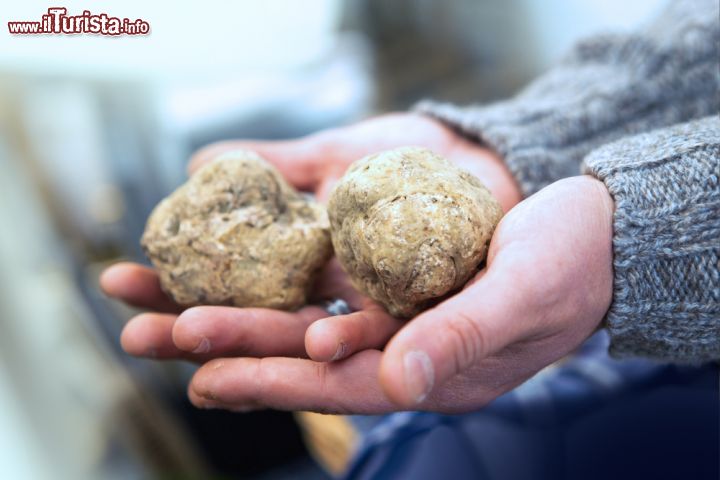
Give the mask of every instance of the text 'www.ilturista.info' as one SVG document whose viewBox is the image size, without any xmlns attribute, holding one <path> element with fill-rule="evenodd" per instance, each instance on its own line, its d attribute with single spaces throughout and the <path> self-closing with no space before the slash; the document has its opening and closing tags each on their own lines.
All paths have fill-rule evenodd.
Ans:
<svg viewBox="0 0 720 480">
<path fill-rule="evenodd" d="M 40 21 L 8 21 L 9 33 L 20 35 L 63 34 L 91 34 L 117 36 L 122 35 L 147 35 L 150 31 L 150 24 L 142 19 L 131 20 L 127 18 L 112 17 L 105 13 L 93 14 L 86 9 L 81 15 L 67 15 L 67 9 L 62 7 L 53 7 L 47 9 L 47 14 L 42 15 Z"/>
</svg>

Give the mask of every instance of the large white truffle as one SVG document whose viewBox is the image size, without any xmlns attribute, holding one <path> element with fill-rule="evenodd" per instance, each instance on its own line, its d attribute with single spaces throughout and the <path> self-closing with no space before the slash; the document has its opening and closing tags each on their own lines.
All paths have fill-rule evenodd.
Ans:
<svg viewBox="0 0 720 480">
<path fill-rule="evenodd" d="M 477 178 L 427 149 L 414 147 L 406 147 L 369 156 L 354 163 L 332 191 L 328 207 L 333 246 L 340 262 L 351 278 L 355 287 L 385 306 L 392 315 L 399 317 L 411 317 L 446 295 L 462 287 L 477 271 L 486 254 L 494 230 L 502 215 L 501 206 Z"/>
<path fill-rule="evenodd" d="M 315 275 L 332 254 L 328 219 L 323 206 L 295 191 L 269 163 L 253 152 L 237 151 L 225 154 L 205 166 L 155 208 L 149 219 L 141 242 L 148 256 L 158 271 L 163 289 L 178 303 L 185 306 L 208 304 L 295 309 L 303 305 Z"/>
</svg>

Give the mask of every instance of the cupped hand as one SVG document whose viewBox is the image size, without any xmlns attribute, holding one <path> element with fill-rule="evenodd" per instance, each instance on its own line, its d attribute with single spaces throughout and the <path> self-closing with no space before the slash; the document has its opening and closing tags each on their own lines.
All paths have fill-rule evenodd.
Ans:
<svg viewBox="0 0 720 480">
<path fill-rule="evenodd" d="M 188 389 L 189 397 L 196 406 L 241 411 L 267 407 L 342 413 L 382 413 L 405 409 L 461 412 L 476 409 L 531 377 L 541 369 L 574 350 L 597 329 L 610 304 L 612 295 L 612 199 L 602 183 L 589 177 L 576 177 L 559 181 L 517 205 L 502 219 L 491 242 L 486 268 L 459 293 L 408 322 L 392 338 L 383 351 L 364 348 L 363 335 L 372 335 L 372 314 L 362 311 L 312 322 L 304 337 L 311 359 L 279 357 L 251 358 L 221 358 L 210 361 L 197 371 Z M 339 348 L 347 358 L 328 362 Z M 352 324 L 356 330 L 354 337 L 341 327 Z"/>
<path fill-rule="evenodd" d="M 312 292 L 312 301 L 336 298 L 345 299 L 357 313 L 323 320 L 313 327 L 306 344 L 306 331 L 310 325 L 329 314 L 320 306 L 307 306 L 294 313 L 259 308 L 197 307 L 185 310 L 173 303 L 161 289 L 156 273 L 150 268 L 130 263 L 115 264 L 101 275 L 101 285 L 106 294 L 151 312 L 136 316 L 126 325 L 121 338 L 123 348 L 130 354 L 161 359 L 185 359 L 200 362 L 219 357 L 267 357 L 272 356 L 307 357 L 308 353 L 317 360 L 336 360 L 363 349 L 382 348 L 388 339 L 404 324 L 390 316 L 379 306 L 356 292 L 337 262 L 333 260 L 325 268 Z M 482 180 L 507 210 L 519 201 L 520 194 L 513 179 L 499 158 L 490 151 L 464 139 L 437 121 L 417 114 L 391 114 L 346 127 L 328 130 L 296 140 L 268 142 L 250 141 L 231 141 L 210 145 L 195 154 L 189 165 L 190 174 L 226 151 L 238 149 L 254 150 L 271 162 L 296 188 L 315 193 L 319 199 L 325 200 L 334 184 L 352 162 L 371 153 L 406 145 L 425 146 L 450 159 Z"/>
</svg>

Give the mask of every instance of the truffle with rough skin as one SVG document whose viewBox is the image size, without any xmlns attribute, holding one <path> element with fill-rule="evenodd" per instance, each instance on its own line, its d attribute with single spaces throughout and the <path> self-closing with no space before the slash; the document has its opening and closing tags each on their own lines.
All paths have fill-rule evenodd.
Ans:
<svg viewBox="0 0 720 480">
<path fill-rule="evenodd" d="M 412 317 L 448 294 L 460 288 L 478 271 L 478 267 L 485 258 L 493 232 L 502 215 L 501 206 L 477 178 L 427 149 L 415 147 L 405 147 L 368 156 L 353 163 L 331 194 L 328 209 L 334 249 L 341 264 L 351 278 L 355 287 L 386 307 L 390 314 L 404 318 Z"/>
<path fill-rule="evenodd" d="M 195 173 L 187 182 L 158 204 L 150 216 L 141 242 L 148 256 L 158 271 L 162 287 L 178 304 L 185 306 L 205 304 L 262 307 L 290 310 L 303 306 L 315 275 L 332 254 L 329 226 L 325 209 L 322 205 L 294 190 L 283 178 L 277 170 L 257 154 L 247 151 L 236 151 L 224 154 Z"/>
</svg>

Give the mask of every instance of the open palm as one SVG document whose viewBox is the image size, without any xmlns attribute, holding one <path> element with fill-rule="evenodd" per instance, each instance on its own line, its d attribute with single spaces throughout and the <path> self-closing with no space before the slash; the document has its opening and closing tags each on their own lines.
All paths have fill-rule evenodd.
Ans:
<svg viewBox="0 0 720 480">
<path fill-rule="evenodd" d="M 454 413 L 475 410 L 521 383 L 546 366 L 571 352 L 595 331 L 608 308 L 612 297 L 612 202 L 602 183 L 589 177 L 573 177 L 554 184 L 519 204 L 502 220 L 491 243 L 487 266 L 460 292 L 405 324 L 383 350 L 347 347 L 348 358 L 332 362 L 308 349 L 312 359 L 279 357 L 251 358 L 218 358 L 207 363 L 196 372 L 189 387 L 189 397 L 196 406 L 240 411 L 269 407 L 282 409 L 361 414 L 385 413 L 407 408 Z M 357 319 L 358 331 L 371 314 L 360 312 L 314 322 L 305 335 L 310 346 L 320 339 L 328 340 L 327 330 Z"/>
<path fill-rule="evenodd" d="M 162 291 L 156 273 L 150 268 L 130 263 L 120 263 L 109 268 L 101 277 L 101 285 L 108 294 L 151 312 L 138 315 L 129 322 L 122 335 L 122 346 L 130 354 L 155 358 L 182 358 L 201 362 L 221 356 L 267 357 L 272 356 L 305 357 L 309 355 L 318 360 L 337 360 L 357 351 L 369 348 L 381 348 L 402 325 L 379 306 L 354 290 L 337 262 L 334 258 L 321 273 L 311 295 L 313 303 L 336 298 L 344 299 L 356 313 L 313 324 L 313 334 L 306 337 L 308 327 L 329 314 L 319 306 L 307 306 L 293 313 L 259 308 L 197 307 L 184 311 Z M 506 210 L 519 201 L 520 196 L 513 180 L 498 157 L 489 151 L 460 137 L 434 120 L 414 114 L 392 114 L 347 127 L 329 130 L 297 140 L 275 142 L 229 141 L 211 145 L 195 154 L 189 165 L 190 174 L 225 151 L 237 149 L 254 150 L 276 166 L 296 188 L 314 193 L 321 201 L 325 200 L 333 186 L 352 162 L 371 153 L 406 145 L 415 145 L 427 147 L 452 160 L 481 179 L 495 195 Z"/>
</svg>

